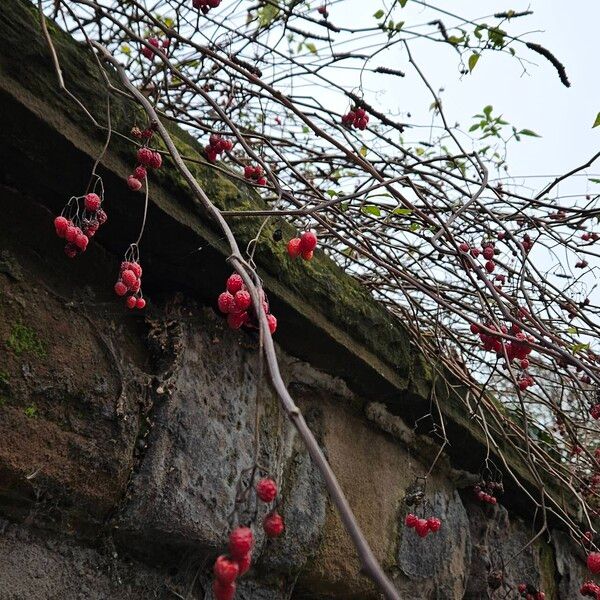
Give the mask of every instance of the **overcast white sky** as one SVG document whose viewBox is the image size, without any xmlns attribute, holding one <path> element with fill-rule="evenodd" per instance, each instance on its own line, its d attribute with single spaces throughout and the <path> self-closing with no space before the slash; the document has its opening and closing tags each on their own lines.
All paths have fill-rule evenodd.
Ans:
<svg viewBox="0 0 600 600">
<path fill-rule="evenodd" d="M 565 64 L 572 85 L 569 89 L 562 85 L 553 66 L 542 57 L 522 48 L 519 53 L 536 64 L 527 65 L 528 72 L 524 74 L 518 62 L 509 56 L 490 52 L 483 55 L 472 74 L 461 77 L 458 66 L 458 56 L 446 45 L 429 42 L 414 42 L 410 48 L 435 89 L 444 88 L 443 99 L 446 114 L 452 122 L 457 121 L 467 128 L 472 116 L 487 104 L 493 104 L 495 109 L 518 127 L 532 129 L 541 135 L 542 139 L 530 138 L 509 148 L 508 161 L 513 175 L 537 175 L 558 174 L 585 161 L 600 148 L 600 128 L 590 129 L 600 108 L 600 81 L 598 63 L 600 52 L 600 3 L 595 0 L 568 2 L 561 0 L 532 0 L 528 3 L 491 0 L 455 0 L 434 3 L 464 17 L 477 18 L 510 9 L 518 11 L 532 9 L 535 15 L 513 20 L 505 27 L 512 33 L 533 32 L 525 39 L 545 45 Z M 381 62 L 390 65 L 397 61 L 397 66 L 408 73 L 406 78 L 393 80 L 393 86 L 379 96 L 383 104 L 392 109 L 411 113 L 413 122 L 428 123 L 427 111 L 431 98 L 407 65 L 400 47 L 396 46 Z M 373 13 L 385 3 L 377 1 L 343 0 L 330 7 L 332 19 L 335 24 L 345 20 L 354 25 L 363 18 L 371 24 Z M 402 13 L 408 24 L 426 22 L 432 19 L 432 12 L 409 0 Z M 600 185 L 586 182 L 586 178 L 579 178 L 577 193 L 600 191 Z M 575 193 L 574 187 L 563 185 L 562 193 Z M 600 174 L 600 161 L 588 172 Z M 536 189 L 542 186 L 543 180 L 530 180 Z M 373 83 L 373 92 L 382 81 L 379 76 Z M 453 21 L 440 15 L 448 25 Z M 420 137 L 427 139 L 426 131 Z"/>
</svg>

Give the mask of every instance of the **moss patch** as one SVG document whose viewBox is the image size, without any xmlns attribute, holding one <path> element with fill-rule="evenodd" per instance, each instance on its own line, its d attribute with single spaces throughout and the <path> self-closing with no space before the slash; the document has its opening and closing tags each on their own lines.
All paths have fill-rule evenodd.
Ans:
<svg viewBox="0 0 600 600">
<path fill-rule="evenodd" d="M 20 323 L 14 325 L 6 343 L 7 347 L 13 351 L 18 356 L 25 354 L 31 354 L 39 358 L 44 358 L 46 355 L 46 350 L 43 344 L 34 330 Z"/>
</svg>

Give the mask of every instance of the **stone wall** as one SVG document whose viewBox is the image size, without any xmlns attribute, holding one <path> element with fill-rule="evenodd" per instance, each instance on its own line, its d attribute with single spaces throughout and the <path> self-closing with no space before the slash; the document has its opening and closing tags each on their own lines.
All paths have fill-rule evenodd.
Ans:
<svg viewBox="0 0 600 600">
<path fill-rule="evenodd" d="M 171 598 L 174 591 L 188 598 L 202 598 L 210 563 L 223 544 L 239 471 L 252 463 L 255 414 L 258 401 L 263 462 L 281 478 L 287 533 L 275 543 L 260 539 L 256 565 L 241 589 L 241 598 L 377 598 L 368 580 L 360 574 L 356 554 L 302 445 L 281 414 L 266 381 L 258 377 L 254 336 L 228 330 L 213 308 L 201 304 L 182 290 L 155 290 L 145 314 L 128 313 L 111 295 L 111 284 L 119 260 L 95 244 L 74 262 L 64 257 L 52 230 L 50 212 L 26 192 L 0 187 L 0 240 L 0 345 L 0 456 L 2 531 L 0 538 L 0 598 Z M 473 599 L 488 598 L 487 576 L 529 541 L 531 524 L 502 508 L 473 503 L 469 488 L 474 476 L 454 470 L 445 459 L 430 479 L 427 491 L 435 511 L 444 521 L 440 534 L 422 540 L 401 525 L 407 510 L 402 501 L 407 486 L 429 466 L 423 459 L 432 441 L 413 434 L 381 404 L 367 403 L 342 381 L 279 349 L 286 382 L 318 436 L 376 554 L 394 578 L 404 598 Z M 584 575 L 582 565 L 563 534 L 556 532 L 548 545 L 545 537 L 507 566 L 507 582 L 539 581 L 550 598 L 571 598 Z"/>
<path fill-rule="evenodd" d="M 215 310 L 214 300 L 228 273 L 222 240 L 187 200 L 185 188 L 169 168 L 152 183 L 148 226 L 142 245 L 147 310 L 130 314 L 115 298 L 111 290 L 121 257 L 139 223 L 142 202 L 123 185 L 132 149 L 116 144 L 102 162 L 109 220 L 83 255 L 72 261 L 64 257 L 51 220 L 69 196 L 81 193 L 103 139 L 58 91 L 37 27 L 35 12 L 25 0 L 6 0 L 0 18 L 0 318 L 0 600 L 207 598 L 211 562 L 223 549 L 238 473 L 252 463 L 257 421 L 261 443 L 260 461 L 279 476 L 287 531 L 277 542 L 259 538 L 254 567 L 240 584 L 239 599 L 367 599 L 379 597 L 368 579 L 361 575 L 357 556 L 298 437 L 283 416 L 257 361 L 256 338 L 250 333 L 229 331 Z M 280 325 L 276 338 L 285 381 L 320 441 L 372 547 L 406 599 L 489 599 L 488 574 L 504 567 L 507 587 L 525 580 L 541 587 L 548 599 L 577 598 L 584 562 L 565 534 L 554 530 L 519 553 L 534 535 L 531 507 L 509 479 L 501 506 L 484 506 L 473 501 L 471 488 L 486 451 L 480 438 L 447 390 L 436 388 L 437 382 L 400 325 L 320 253 L 311 265 L 287 265 L 284 249 L 267 236 L 259 242 L 258 263 Z M 403 526 L 405 489 L 429 468 L 440 446 L 427 420 L 415 431 L 414 420 L 426 414 L 433 388 L 441 401 L 451 442 L 428 480 L 427 495 L 443 524 L 440 533 L 422 540 Z M 65 65 L 77 66 L 79 79 L 66 78 L 81 95 L 98 93 L 89 56 L 53 27 Z M 199 168 L 196 174 L 218 204 L 252 207 L 261 202 L 246 189 Z M 115 127 L 131 126 L 131 110 L 116 103 Z M 19 78 L 14 62 L 23 55 L 34 68 Z M 241 241 L 254 234 L 254 222 L 235 225 Z M 178 142 L 195 145 L 179 131 Z M 517 458 L 510 468 L 523 472 Z"/>
</svg>

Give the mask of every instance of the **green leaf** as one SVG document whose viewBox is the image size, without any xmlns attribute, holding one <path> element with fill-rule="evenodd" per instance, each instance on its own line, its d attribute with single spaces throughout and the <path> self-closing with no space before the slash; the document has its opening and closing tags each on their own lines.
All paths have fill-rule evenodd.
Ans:
<svg viewBox="0 0 600 600">
<path fill-rule="evenodd" d="M 317 54 L 317 48 L 315 44 L 311 43 L 305 43 L 306 48 L 313 54 Z"/>
<path fill-rule="evenodd" d="M 473 53 L 469 58 L 468 60 L 468 64 L 470 72 L 472 72 L 476 65 L 481 55 L 477 53 Z"/>
<path fill-rule="evenodd" d="M 379 19 L 383 17 L 385 13 L 383 9 L 381 9 L 374 13 L 374 18 Z"/>
<path fill-rule="evenodd" d="M 409 226 L 410 231 L 415 232 L 419 230 L 420 228 L 420 224 L 415 222 L 413 223 L 411 223 L 410 228 Z"/>
<path fill-rule="evenodd" d="M 592 127 L 593 128 L 600 126 L 600 111 L 597 116 Z"/>
<path fill-rule="evenodd" d="M 590 345 L 589 343 L 577 343 L 573 344 L 572 349 L 572 350 L 574 354 L 575 354 L 584 350 L 585 350 L 589 349 Z"/>
<path fill-rule="evenodd" d="M 259 9 L 258 14 L 259 19 L 259 23 L 261 27 L 266 27 L 270 25 L 278 16 L 280 11 L 279 7 L 273 4 L 268 4 Z"/>
<path fill-rule="evenodd" d="M 368 149 L 364 146 L 362 146 L 359 152 L 361 156 L 366 157 Z"/>
<path fill-rule="evenodd" d="M 468 131 L 471 132 L 477 130 L 480 126 L 480 124 L 475 124 L 471 126 Z"/>
<path fill-rule="evenodd" d="M 393 214 L 402 215 L 408 215 L 412 214 L 412 210 L 410 209 L 399 207 L 393 210 Z"/>
<path fill-rule="evenodd" d="M 373 215 L 379 217 L 381 214 L 380 208 L 374 205 L 366 205 L 361 208 L 362 213 Z"/>
<path fill-rule="evenodd" d="M 532 137 L 541 137 L 541 136 L 531 130 L 527 129 L 524 129 L 520 131 L 519 130 L 518 134 Z"/>
<path fill-rule="evenodd" d="M 336 197 L 338 195 L 336 191 L 332 189 L 330 189 L 325 192 L 330 196 L 330 198 Z"/>
<path fill-rule="evenodd" d="M 572 334 L 577 334 L 578 332 L 577 328 L 575 327 L 569 327 L 567 331 L 567 333 Z"/>
<path fill-rule="evenodd" d="M 399 3 L 402 8 L 404 8 L 408 1 L 409 0 L 399 0 Z"/>
<path fill-rule="evenodd" d="M 485 115 L 488 119 L 493 109 L 493 106 L 491 105 L 486 105 L 488 106 L 484 107 L 483 112 Z"/>
<path fill-rule="evenodd" d="M 593 183 L 600 184 L 600 179 L 596 178 L 589 178 L 589 181 Z"/>
</svg>

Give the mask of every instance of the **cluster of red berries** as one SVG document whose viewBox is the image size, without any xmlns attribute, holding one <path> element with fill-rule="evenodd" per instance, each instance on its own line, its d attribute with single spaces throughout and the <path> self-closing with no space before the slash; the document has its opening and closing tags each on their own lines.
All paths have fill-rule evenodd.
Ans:
<svg viewBox="0 0 600 600">
<path fill-rule="evenodd" d="M 592 406 L 590 410 L 590 414 L 593 418 L 597 420 L 600 419 L 600 403 L 597 403 Z"/>
<path fill-rule="evenodd" d="M 280 536 L 283 532 L 285 528 L 284 520 L 276 510 L 273 510 L 263 518 L 263 529 L 268 538 L 275 538 Z M 262 502 L 269 503 L 273 502 L 277 496 L 277 487 L 276 482 L 269 478 L 263 478 L 256 484 L 256 492 L 258 497 Z"/>
<path fill-rule="evenodd" d="M 222 0 L 193 0 L 193 7 L 201 9 L 203 14 L 207 14 L 211 8 L 217 8 L 220 4 Z"/>
<path fill-rule="evenodd" d="M 54 223 L 55 231 L 58 237 L 67 241 L 64 250 L 69 259 L 86 250 L 90 239 L 107 220 L 107 215 L 101 207 L 102 200 L 100 196 L 95 193 L 89 193 L 81 198 L 72 198 L 64 209 L 63 213 L 76 207 L 74 215 L 69 219 L 62 215 L 55 218 Z M 83 210 L 79 210 L 79 200 L 83 200 Z"/>
<path fill-rule="evenodd" d="M 213 569 L 214 577 L 213 586 L 213 592 L 216 600 L 233 600 L 236 590 L 236 579 L 248 571 L 251 565 L 252 556 L 252 552 L 254 545 L 254 538 L 252 530 L 248 527 L 238 527 L 230 533 L 228 549 L 229 549 L 229 556 L 223 554 L 217 558 Z"/>
<path fill-rule="evenodd" d="M 509 330 L 507 326 L 503 325 L 498 328 L 494 323 L 489 323 L 484 326 L 493 333 L 482 332 L 483 325 L 474 323 L 470 325 L 470 329 L 473 334 L 478 334 L 483 345 L 484 351 L 493 351 L 499 356 L 503 356 L 505 351 L 509 362 L 518 361 L 519 366 L 524 372 L 518 381 L 519 388 L 523 391 L 534 384 L 533 378 L 525 372 L 529 367 L 529 362 L 528 355 L 532 352 L 532 348 L 531 344 L 534 340 L 534 338 L 522 332 L 520 326 L 515 324 L 511 324 L 510 333 L 517 339 L 514 341 L 504 342 L 499 336 L 492 332 L 498 332 L 502 334 L 508 334 Z"/>
<path fill-rule="evenodd" d="M 596 600 L 600 600 L 600 586 L 594 582 L 590 581 L 585 581 L 581 586 L 579 591 L 582 596 L 592 598 Z"/>
<path fill-rule="evenodd" d="M 405 525 L 409 528 L 414 528 L 418 536 L 422 538 L 426 537 L 430 532 L 435 533 L 439 531 L 442 525 L 441 520 L 435 517 L 429 517 L 428 519 L 420 518 L 416 515 L 410 512 L 405 519 Z"/>
<path fill-rule="evenodd" d="M 261 185 L 262 186 L 267 185 L 267 180 L 264 174 L 264 170 L 260 165 L 254 166 L 249 165 L 244 167 L 244 175 L 245 179 L 255 181 L 257 185 Z"/>
<path fill-rule="evenodd" d="M 159 169 L 162 165 L 162 157 L 160 153 L 151 149 L 147 146 L 143 146 L 137 150 L 137 159 L 138 163 L 132 175 L 128 176 L 128 186 L 133 191 L 139 191 L 142 186 L 142 181 L 145 181 L 147 177 L 147 169 Z M 144 131 L 152 131 L 150 128 Z"/>
<path fill-rule="evenodd" d="M 166 53 L 170 46 L 170 39 L 166 39 L 162 41 L 155 37 L 151 37 L 146 40 L 151 47 L 158 49 L 163 49 Z M 148 46 L 143 45 L 141 51 L 142 55 L 149 60 L 153 60 L 156 54 L 152 49 L 147 47 Z"/>
<path fill-rule="evenodd" d="M 503 484 L 501 482 L 493 481 L 487 481 L 483 480 L 474 486 L 474 493 L 478 500 L 493 505 L 497 504 L 497 499 L 496 494 L 504 492 Z"/>
<path fill-rule="evenodd" d="M 588 241 L 594 242 L 600 239 L 600 234 L 594 232 L 590 233 L 588 232 L 584 232 L 581 237 L 582 240 L 586 242 L 590 242 Z"/>
<path fill-rule="evenodd" d="M 141 293 L 141 281 L 142 269 L 140 265 L 137 261 L 122 261 L 120 269 L 120 274 L 118 279 L 114 286 L 114 290 L 117 296 L 122 297 L 129 294 L 126 299 L 126 306 L 130 309 L 142 309 L 146 306 L 146 302 Z"/>
<path fill-rule="evenodd" d="M 238 527 L 230 533 L 228 547 L 229 555 L 221 555 L 216 559 L 213 570 L 214 575 L 213 592 L 216 600 L 233 600 L 236 590 L 236 580 L 247 572 L 251 566 L 254 543 L 254 537 L 251 527 Z M 283 519 L 274 509 L 263 519 L 263 528 L 268 538 L 275 538 L 282 534 L 285 527 Z M 256 492 L 259 499 L 267 504 L 273 502 L 277 496 L 277 485 L 271 478 L 263 478 L 256 484 Z"/>
<path fill-rule="evenodd" d="M 469 253 L 474 258 L 478 258 L 481 254 L 486 261 L 484 267 L 487 272 L 491 274 L 495 269 L 496 265 L 493 259 L 495 255 L 501 253 L 495 247 L 493 242 L 487 242 L 483 243 L 481 249 L 474 247 L 471 248 L 468 243 L 464 242 L 459 244 L 459 250 L 464 253 Z"/>
<path fill-rule="evenodd" d="M 369 122 L 369 117 L 364 108 L 359 108 L 357 107 L 342 116 L 342 124 L 347 127 L 354 127 L 360 130 L 365 130 Z"/>
<path fill-rule="evenodd" d="M 224 152 L 230 152 L 233 148 L 233 142 L 230 140 L 222 138 L 219 134 L 210 134 L 209 143 L 205 148 L 205 154 L 208 161 L 213 163 L 216 162 L 218 155 Z"/>
<path fill-rule="evenodd" d="M 244 326 L 258 328 L 258 321 L 252 303 L 251 297 L 240 275 L 234 273 L 228 279 L 226 283 L 226 290 L 218 296 L 218 308 L 222 313 L 227 315 L 227 323 L 231 329 L 238 329 Z M 277 326 L 277 318 L 269 312 L 269 304 L 263 292 L 262 302 L 263 308 L 266 315 L 271 334 L 275 333 Z"/>
<path fill-rule="evenodd" d="M 521 241 L 524 250 L 527 255 L 533 247 L 533 241 L 532 241 L 530 236 L 526 233 L 523 238 L 522 243 Z"/>
<path fill-rule="evenodd" d="M 545 600 L 545 593 L 538 591 L 535 587 L 530 584 L 520 583 L 517 588 L 520 595 L 527 600 Z"/>
<path fill-rule="evenodd" d="M 298 237 L 293 238 L 288 242 L 287 249 L 289 256 L 294 259 L 300 256 L 307 261 L 312 260 L 317 243 L 318 242 L 316 234 L 312 231 L 305 231 Z"/>
</svg>

